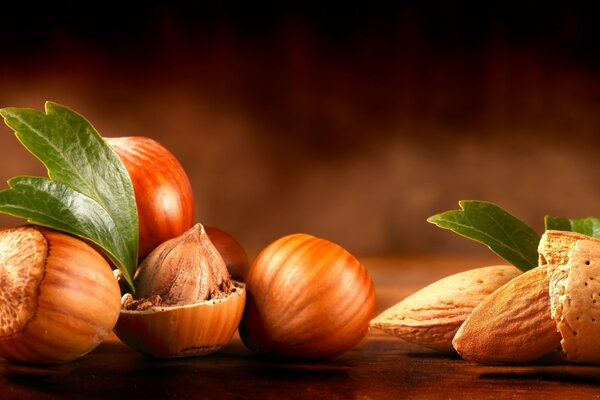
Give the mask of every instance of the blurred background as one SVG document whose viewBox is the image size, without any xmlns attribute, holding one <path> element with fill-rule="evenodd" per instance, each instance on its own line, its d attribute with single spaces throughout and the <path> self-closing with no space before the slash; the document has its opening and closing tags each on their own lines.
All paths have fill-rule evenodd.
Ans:
<svg viewBox="0 0 600 400">
<path fill-rule="evenodd" d="M 456 207 L 459 199 L 480 199 L 496 202 L 542 232 L 544 214 L 571 216 L 600 215 L 600 41 L 596 7 L 590 3 L 547 4 L 514 2 L 491 5 L 480 2 L 405 3 L 385 6 L 361 2 L 273 5 L 220 2 L 193 5 L 182 2 L 79 3 L 58 1 L 34 6 L 23 4 L 2 5 L 0 72 L 0 105 L 43 109 L 45 99 L 61 103 L 86 116 L 104 136 L 144 135 L 158 140 L 176 155 L 188 173 L 195 191 L 197 220 L 232 233 L 253 255 L 279 236 L 302 231 L 335 241 L 360 257 L 427 254 L 488 254 L 485 248 L 426 223 L 426 217 Z M 21 174 L 44 175 L 43 167 L 23 149 L 4 124 L 0 128 L 0 182 Z M 0 216 L 1 226 L 17 222 L 9 217 Z"/>
</svg>

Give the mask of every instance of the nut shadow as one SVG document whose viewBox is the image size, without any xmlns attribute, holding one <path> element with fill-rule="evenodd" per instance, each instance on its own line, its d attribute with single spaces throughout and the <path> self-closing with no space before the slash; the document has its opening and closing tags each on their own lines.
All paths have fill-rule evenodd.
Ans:
<svg viewBox="0 0 600 400">
<path fill-rule="evenodd" d="M 594 385 L 600 387 L 600 367 L 590 367 L 584 366 L 571 368 L 571 365 L 567 369 L 563 368 L 553 368 L 536 367 L 528 371 L 510 371 L 486 372 L 479 374 L 479 378 L 494 380 L 536 380 L 557 382 L 570 383 L 584 383 Z"/>
</svg>

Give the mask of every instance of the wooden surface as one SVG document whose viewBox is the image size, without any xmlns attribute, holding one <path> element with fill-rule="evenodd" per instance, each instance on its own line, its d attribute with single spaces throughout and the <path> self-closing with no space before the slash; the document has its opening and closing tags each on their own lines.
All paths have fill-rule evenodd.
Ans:
<svg viewBox="0 0 600 400">
<path fill-rule="evenodd" d="M 300 362 L 296 363 L 259 359 L 246 349 L 237 335 L 219 352 L 206 357 L 163 361 L 150 360 L 132 351 L 112 336 L 94 351 L 76 362 L 56 368 L 36 368 L 0 363 L 0 399 L 104 398 L 155 399 L 263 399 L 267 398 L 330 399 L 385 399 L 404 398 L 427 399 L 510 399 L 514 398 L 547 399 L 600 398 L 600 367 L 567 365 L 554 356 L 537 365 L 519 366 L 484 366 L 462 360 L 456 356 L 442 355 L 401 341 L 373 329 L 359 346 L 340 357 L 323 362 Z M 493 264 L 495 260 L 463 260 L 414 257 L 399 259 L 369 259 L 364 261 L 374 278 L 377 288 L 379 312 L 420 287 L 450 273 L 487 264 Z"/>
</svg>

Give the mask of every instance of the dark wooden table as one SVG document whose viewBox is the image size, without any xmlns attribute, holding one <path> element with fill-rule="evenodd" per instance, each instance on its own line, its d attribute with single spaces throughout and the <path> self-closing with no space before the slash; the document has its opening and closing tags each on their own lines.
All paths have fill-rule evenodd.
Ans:
<svg viewBox="0 0 600 400">
<path fill-rule="evenodd" d="M 76 362 L 56 368 L 35 368 L 0 364 L 0 399 L 106 398 L 153 399 L 263 399 L 267 398 L 330 399 L 389 399 L 404 398 L 427 399 L 507 399 L 517 398 L 546 399 L 600 398 L 600 367 L 568 365 L 555 358 L 549 358 L 542 364 L 523 366 L 484 366 L 462 360 L 456 356 L 441 355 L 401 341 L 373 329 L 360 345 L 340 357 L 323 362 L 300 362 L 296 363 L 259 359 L 246 349 L 237 335 L 219 352 L 206 357 L 163 361 L 150 360 L 129 349 L 113 335 L 94 351 Z M 496 259 L 468 260 L 416 257 L 399 259 L 364 259 L 364 264 L 369 268 L 376 284 L 380 312 L 420 287 L 445 275 L 469 268 L 497 263 Z"/>
</svg>

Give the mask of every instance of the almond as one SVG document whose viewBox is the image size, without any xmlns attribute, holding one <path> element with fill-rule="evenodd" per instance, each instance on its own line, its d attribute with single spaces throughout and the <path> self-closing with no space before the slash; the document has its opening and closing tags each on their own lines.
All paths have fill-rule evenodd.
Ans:
<svg viewBox="0 0 600 400">
<path fill-rule="evenodd" d="M 552 314 L 562 338 L 560 343 L 567 360 L 580 363 L 600 363 L 600 295 L 600 240 L 590 237 L 570 232 L 548 231 L 543 235 L 539 248 L 541 262 L 548 262 L 548 270 L 551 271 L 549 290 Z"/>
<path fill-rule="evenodd" d="M 551 316 L 550 302 L 548 291 L 550 277 L 548 276 L 546 266 L 542 266 L 533 269 L 515 278 L 484 299 L 474 310 L 457 332 L 453 342 L 454 349 L 465 359 L 490 364 L 529 362 L 556 350 L 560 344 L 560 336 L 556 330 L 556 326 Z"/>
<path fill-rule="evenodd" d="M 416 292 L 387 310 L 371 321 L 371 326 L 396 336 L 408 342 L 420 345 L 443 352 L 454 352 L 452 345 L 452 340 L 456 332 L 474 308 L 487 296 L 501 286 L 520 274 L 520 270 L 513 266 L 500 265 L 474 269 L 455 274 L 444 278 Z"/>
<path fill-rule="evenodd" d="M 588 236 L 575 232 L 551 230 L 547 230 L 543 235 L 538 246 L 539 260 L 539 265 L 549 265 L 548 272 L 550 276 L 553 273 L 555 266 L 567 264 L 568 260 L 568 255 L 569 251 L 578 240 L 595 240 Z"/>
</svg>

